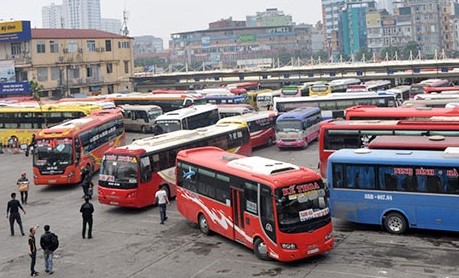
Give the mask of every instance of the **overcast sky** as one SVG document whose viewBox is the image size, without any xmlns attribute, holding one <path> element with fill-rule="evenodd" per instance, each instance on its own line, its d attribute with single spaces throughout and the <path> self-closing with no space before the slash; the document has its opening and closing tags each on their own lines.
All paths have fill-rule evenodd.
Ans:
<svg viewBox="0 0 459 278">
<path fill-rule="evenodd" d="M 165 0 L 161 1 L 151 0 L 101 0 L 101 14 L 103 18 L 116 18 L 122 20 L 124 8 L 129 12 L 128 27 L 131 36 L 150 35 L 162 38 L 167 46 L 171 33 L 183 32 L 207 29 L 209 22 L 231 17 L 235 20 L 245 20 L 245 15 L 253 15 L 257 12 L 264 11 L 268 8 L 276 8 L 293 17 L 293 21 L 297 23 L 307 23 L 314 24 L 321 19 L 321 0 Z M 32 27 L 42 28 L 41 10 L 43 6 L 53 3 L 57 5 L 62 4 L 62 0 L 16 0 L 8 4 L 2 5 L 0 12 L 0 19 L 7 21 L 11 19 L 18 20 L 30 20 Z"/>
</svg>

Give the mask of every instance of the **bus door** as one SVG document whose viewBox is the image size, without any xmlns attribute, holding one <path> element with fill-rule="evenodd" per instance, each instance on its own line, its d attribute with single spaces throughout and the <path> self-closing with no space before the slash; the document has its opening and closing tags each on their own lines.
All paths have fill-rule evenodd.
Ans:
<svg viewBox="0 0 459 278">
<path fill-rule="evenodd" d="M 244 204 L 244 191 L 240 189 L 235 188 L 231 188 L 232 200 L 232 206 L 233 230 L 233 236 L 234 240 L 242 242 L 244 244 L 246 244 L 245 233 Z"/>
</svg>

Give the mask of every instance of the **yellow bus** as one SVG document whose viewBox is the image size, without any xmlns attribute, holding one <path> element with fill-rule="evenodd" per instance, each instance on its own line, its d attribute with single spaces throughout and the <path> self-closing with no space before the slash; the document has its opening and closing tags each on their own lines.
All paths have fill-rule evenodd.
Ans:
<svg viewBox="0 0 459 278">
<path fill-rule="evenodd" d="M 262 89 L 260 90 L 252 91 L 248 91 L 247 94 L 249 100 L 249 104 L 255 109 L 257 109 L 257 95 L 261 93 L 265 93 L 271 91 L 271 89 Z"/>
<path fill-rule="evenodd" d="M 52 126 L 60 123 L 66 120 L 84 117 L 94 111 L 101 109 L 101 106 L 96 104 L 81 104 L 59 103 L 52 104 L 45 104 L 40 106 L 34 104 L 28 105 L 14 105 L 0 106 L 0 142 L 6 145 L 16 142 L 20 145 L 23 144 L 30 144 L 32 139 L 32 135 L 43 128 Z"/>
</svg>

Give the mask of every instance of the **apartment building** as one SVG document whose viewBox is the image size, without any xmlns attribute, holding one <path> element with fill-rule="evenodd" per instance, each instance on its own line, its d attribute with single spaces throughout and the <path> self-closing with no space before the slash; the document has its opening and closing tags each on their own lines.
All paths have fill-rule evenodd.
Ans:
<svg viewBox="0 0 459 278">
<path fill-rule="evenodd" d="M 0 45 L 0 61 L 14 61 L 16 81 L 36 81 L 45 88 L 42 93 L 43 97 L 57 98 L 73 96 L 79 94 L 93 95 L 113 93 L 132 90 L 130 79 L 133 75 L 134 61 L 132 48 L 133 38 L 96 30 L 80 29 L 30 29 L 30 21 L 1 22 L 2 25 L 9 26 L 20 32 L 0 33 L 1 40 Z M 25 37 L 22 33 L 30 34 Z"/>
</svg>

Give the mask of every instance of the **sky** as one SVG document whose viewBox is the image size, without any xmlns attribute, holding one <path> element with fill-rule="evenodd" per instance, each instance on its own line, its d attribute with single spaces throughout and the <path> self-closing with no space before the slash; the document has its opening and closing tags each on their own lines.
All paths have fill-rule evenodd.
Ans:
<svg viewBox="0 0 459 278">
<path fill-rule="evenodd" d="M 175 33 L 207 29 L 210 22 L 231 17 L 235 20 L 245 20 L 245 15 L 254 15 L 258 12 L 264 11 L 268 8 L 276 8 L 285 14 L 291 15 L 295 23 L 305 23 L 314 24 L 322 19 L 321 6 L 321 0 L 202 0 L 164 0 L 160 1 L 150 0 L 101 0 L 101 14 L 103 18 L 116 18 L 122 20 L 124 8 L 128 11 L 128 22 L 129 36 L 152 35 L 164 39 L 164 45 L 168 45 L 171 33 Z M 16 0 L 11 4 L 2 6 L 0 10 L 0 19 L 4 21 L 15 20 L 30 20 L 32 28 L 42 28 L 42 22 L 41 11 L 43 6 L 52 4 L 61 5 L 63 0 Z"/>
</svg>

